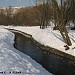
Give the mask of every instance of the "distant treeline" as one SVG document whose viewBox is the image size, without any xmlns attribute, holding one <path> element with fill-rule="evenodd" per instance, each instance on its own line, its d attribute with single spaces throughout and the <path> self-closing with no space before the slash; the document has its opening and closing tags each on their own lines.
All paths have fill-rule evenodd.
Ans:
<svg viewBox="0 0 75 75">
<path fill-rule="evenodd" d="M 35 26 L 39 24 L 38 23 L 36 11 L 36 7 L 26 7 L 18 8 L 14 8 L 10 6 L 9 7 L 2 9 L 0 9 L 0 25 L 24 25 L 22 26 L 26 25 L 29 26 L 27 25 L 31 26 Z"/>
<path fill-rule="evenodd" d="M 9 6 L 9 7 L 4 9 L 0 9 L 0 25 L 14 25 L 29 26 L 37 26 L 39 25 L 41 29 L 43 29 L 47 27 L 49 24 L 50 26 L 50 22 L 53 22 L 55 26 L 54 29 L 55 30 L 59 30 L 61 35 L 62 35 L 63 38 L 65 42 L 68 46 L 71 46 L 72 44 L 68 35 L 68 33 L 66 27 L 68 24 L 69 26 L 71 22 L 72 23 L 75 25 L 75 0 L 36 0 L 35 5 L 35 6 L 28 7 L 24 7 L 15 9 L 12 8 L 14 7 Z"/>
<path fill-rule="evenodd" d="M 0 25 L 15 25 L 30 26 L 34 26 L 41 25 L 39 26 L 43 28 L 42 29 L 46 27 L 50 24 L 50 21 L 52 21 L 55 25 L 56 26 L 60 25 L 62 22 L 63 20 L 64 24 L 65 25 L 66 25 L 70 23 L 71 22 L 75 23 L 75 0 L 60 0 L 60 4 L 58 4 L 57 0 L 36 0 L 36 6 L 27 7 L 15 8 L 11 6 L 8 7 L 3 9 L 0 9 Z"/>
</svg>

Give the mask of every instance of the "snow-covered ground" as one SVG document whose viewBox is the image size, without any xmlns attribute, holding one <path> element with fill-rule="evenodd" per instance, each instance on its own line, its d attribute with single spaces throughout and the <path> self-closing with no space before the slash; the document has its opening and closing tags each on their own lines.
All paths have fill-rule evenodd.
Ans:
<svg viewBox="0 0 75 75">
<path fill-rule="evenodd" d="M 52 75 L 52 74 L 45 70 L 41 65 L 36 62 L 31 58 L 28 56 L 17 50 L 13 47 L 14 39 L 14 34 L 5 29 L 2 28 L 4 27 L 0 27 L 0 74 L 1 75 Z M 18 72 L 21 74 L 16 74 L 12 73 L 13 72 L 15 72 L 13 71 Z M 6 72 L 3 74 L 1 72 L 2 72 Z M 25 28 L 27 29 L 25 31 L 28 29 L 30 28 Z M 10 74 L 9 73 L 9 72 L 12 72 Z M 21 70 L 21 73 L 20 72 Z"/>
<path fill-rule="evenodd" d="M 15 26 L 10 26 L 6 28 L 19 30 L 26 33 L 31 34 L 34 39 L 42 44 L 46 45 L 44 46 L 49 46 L 59 50 L 68 54 L 75 56 L 75 31 L 70 31 L 69 34 L 72 44 L 72 45 L 69 50 L 66 51 L 64 47 L 64 45 L 66 45 L 63 39 L 58 30 L 54 31 L 53 31 L 52 27 L 47 28 L 43 30 L 44 29 L 39 29 L 41 28 L 37 26 L 31 27 L 25 27 L 19 26 L 13 27 Z"/>
</svg>

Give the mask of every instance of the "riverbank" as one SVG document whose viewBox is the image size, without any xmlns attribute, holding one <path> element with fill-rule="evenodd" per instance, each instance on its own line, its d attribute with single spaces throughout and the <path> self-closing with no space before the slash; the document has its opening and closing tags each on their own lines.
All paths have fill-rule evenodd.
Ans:
<svg viewBox="0 0 75 75">
<path fill-rule="evenodd" d="M 44 50 L 43 47 L 42 49 L 43 45 L 40 49 L 40 45 L 39 47 L 40 43 L 36 42 L 37 41 L 31 38 L 33 37 L 28 37 L 31 35 L 20 31 L 18 31 L 11 29 L 13 30 L 9 30 L 11 31 L 15 34 L 15 38 L 14 42 L 15 40 L 14 47 L 25 54 L 26 54 L 32 58 L 34 60 L 40 64 L 48 71 L 51 73 L 53 73 L 55 75 L 75 75 L 75 61 L 74 61 L 69 58 L 70 59 L 66 59 L 66 57 L 62 57 L 59 55 L 52 53 L 54 52 L 49 52 L 52 51 L 51 47 L 48 53 L 48 50 Z"/>
<path fill-rule="evenodd" d="M 62 47 L 61 44 L 59 43 L 59 41 L 57 43 L 54 44 L 59 44 L 60 48 L 63 47 L 63 50 L 60 50 L 44 44 L 42 44 L 39 41 L 41 41 L 42 39 L 45 38 L 44 36 L 43 38 L 40 38 L 40 40 L 38 40 L 35 38 L 35 35 L 40 37 L 39 37 L 36 38 L 42 37 L 39 35 L 39 33 L 41 34 L 40 32 L 41 32 L 40 28 L 37 27 L 10 27 L 9 29 L 14 29 L 14 30 L 18 30 L 18 32 L 22 31 L 22 33 L 24 33 L 30 35 L 30 36 L 33 39 L 33 41 L 36 45 L 39 46 L 40 48 L 47 52 L 48 51 L 48 54 L 49 52 L 52 52 L 56 54 L 70 59 L 75 60 L 75 54 L 74 53 L 75 50 L 73 49 L 72 50 L 70 49 L 71 50 L 65 51 L 65 48 L 63 46 L 66 43 L 62 44 Z M 48 32 L 47 29 L 45 30 L 46 32 L 44 32 L 44 30 L 42 30 L 42 32 L 47 33 Z M 53 31 L 48 29 L 49 31 L 51 31 L 51 33 L 54 33 L 52 32 Z M 52 40 L 52 41 L 57 41 L 57 40 Z M 39 33 L 36 33 L 36 31 L 38 32 L 39 31 Z M 51 36 L 52 34 L 50 34 L 50 32 L 49 33 Z M 43 35 L 45 36 L 45 34 L 42 34 Z M 33 34 L 35 32 L 36 34 Z M 45 42 L 46 40 L 44 39 Z M 71 35 L 71 33 L 69 33 Z M 62 41 L 59 39 L 60 41 Z M 47 40 L 48 43 L 48 40 Z M 73 46 L 72 46 L 71 49 Z M 33 30 L 31 31 L 31 30 Z M 61 36 L 60 34 L 59 34 Z M 46 37 L 48 37 L 46 36 Z M 52 44 L 52 42 L 51 43 Z M 56 46 L 58 46 L 56 45 Z M 38 29 L 39 29 L 39 30 Z M 54 31 L 55 32 L 55 31 Z M 32 34 L 32 35 L 31 35 Z M 48 35 L 49 36 L 49 35 Z M 48 38 L 49 39 L 49 38 Z M 57 39 L 58 39 L 58 38 Z M 62 38 L 61 38 L 62 39 Z"/>
<path fill-rule="evenodd" d="M 36 74 L 42 75 L 40 74 L 47 75 L 45 74 L 49 75 L 53 75 L 47 71 L 39 64 L 35 61 L 29 56 L 21 52 L 14 48 L 13 43 L 14 45 L 14 41 L 15 35 L 9 31 L 5 29 L 1 28 L 0 29 L 0 74 L 5 75 L 6 74 L 7 75 L 11 74 L 10 75 L 14 74 L 13 75 L 15 74 L 22 75 L 30 74 L 29 75 L 33 74 L 38 75 Z"/>
</svg>

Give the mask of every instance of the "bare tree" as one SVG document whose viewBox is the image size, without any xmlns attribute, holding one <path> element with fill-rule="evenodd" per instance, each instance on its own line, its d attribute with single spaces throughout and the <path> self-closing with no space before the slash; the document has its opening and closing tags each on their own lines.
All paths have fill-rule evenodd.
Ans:
<svg viewBox="0 0 75 75">
<path fill-rule="evenodd" d="M 7 20 L 7 25 L 11 25 L 12 24 L 13 12 L 13 8 L 10 6 L 6 8 L 6 12 Z"/>
<path fill-rule="evenodd" d="M 45 28 L 47 27 L 48 23 L 49 22 L 51 17 L 49 16 L 50 14 L 50 0 L 36 0 L 37 4 L 36 2 L 37 6 L 37 9 L 39 13 L 38 19 L 39 19 L 40 24 L 40 28 L 44 29 Z M 38 15 L 38 14 L 37 13 L 37 15 Z"/>
<path fill-rule="evenodd" d="M 6 17 L 4 9 L 0 9 L 0 25 L 6 25 L 7 20 Z"/>
<path fill-rule="evenodd" d="M 40 7 L 39 11 L 40 11 L 40 16 L 39 17 L 41 18 L 39 20 L 40 20 L 40 28 L 44 29 L 47 24 L 46 22 L 48 22 L 48 20 L 50 21 L 52 19 L 53 19 L 56 26 L 58 27 L 58 30 L 59 30 L 64 40 L 68 46 L 71 46 L 72 44 L 68 35 L 68 33 L 66 29 L 66 24 L 70 21 L 70 18 L 71 16 L 70 16 L 71 15 L 71 10 L 72 10 L 72 0 L 70 0 L 70 2 L 68 2 L 68 0 L 60 0 L 60 5 L 57 0 L 38 0 L 37 2 L 39 3 L 39 2 L 42 3 L 39 5 Z M 53 15 L 50 15 L 48 13 L 49 12 L 49 6 L 51 2 L 51 5 L 53 7 L 53 13 L 55 13 Z M 51 17 L 51 19 L 50 18 L 48 19 L 48 16 Z M 50 2 L 50 1 L 52 1 Z M 51 17 L 52 16 L 52 17 Z M 54 16 L 54 17 L 53 16 Z M 53 18 L 52 18 L 53 17 Z"/>
<path fill-rule="evenodd" d="M 60 32 L 67 45 L 70 46 L 73 44 L 71 43 L 69 36 L 68 36 L 68 33 L 65 26 L 66 26 L 67 22 L 70 20 L 70 13 L 71 13 L 71 4 L 69 4 L 66 2 L 66 0 L 63 1 L 61 0 L 61 4 L 60 5 L 58 3 L 57 0 L 51 0 L 52 4 L 55 13 L 56 12 L 56 20 L 55 21 L 56 21 L 56 23 Z M 57 21 L 56 21 L 57 20 Z"/>
</svg>

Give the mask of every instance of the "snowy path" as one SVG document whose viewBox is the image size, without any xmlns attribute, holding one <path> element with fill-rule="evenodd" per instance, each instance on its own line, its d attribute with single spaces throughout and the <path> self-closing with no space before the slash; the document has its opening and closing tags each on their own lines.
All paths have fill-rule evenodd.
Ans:
<svg viewBox="0 0 75 75">
<path fill-rule="evenodd" d="M 19 26 L 13 27 L 15 26 L 10 26 L 5 28 L 14 29 L 30 34 L 31 34 L 34 39 L 42 44 L 46 45 L 44 46 L 49 46 L 53 48 L 57 49 L 68 54 L 75 56 L 75 49 L 73 49 L 75 46 L 75 31 L 70 31 L 69 34 L 70 38 L 72 42 L 72 47 L 71 45 L 70 50 L 65 51 L 64 45 L 66 45 L 62 37 L 59 32 L 60 31 L 55 30 L 57 31 L 53 31 L 51 27 L 43 30 L 38 27 L 39 26 L 29 27 L 25 27 Z"/>
<path fill-rule="evenodd" d="M 30 75 L 53 75 L 51 74 L 43 68 L 42 67 L 41 65 L 40 65 L 31 58 L 28 56 L 20 52 L 13 47 L 14 39 L 14 34 L 4 29 L 0 29 L 0 75 L 16 75 L 13 73 L 11 73 L 15 71 L 20 72 L 21 70 L 21 74 L 15 74 L 18 75 L 27 75 L 25 74 Z M 1 72 L 4 72 L 5 70 L 5 74 L 1 74 Z M 8 73 L 11 72 L 10 74 Z"/>
</svg>

